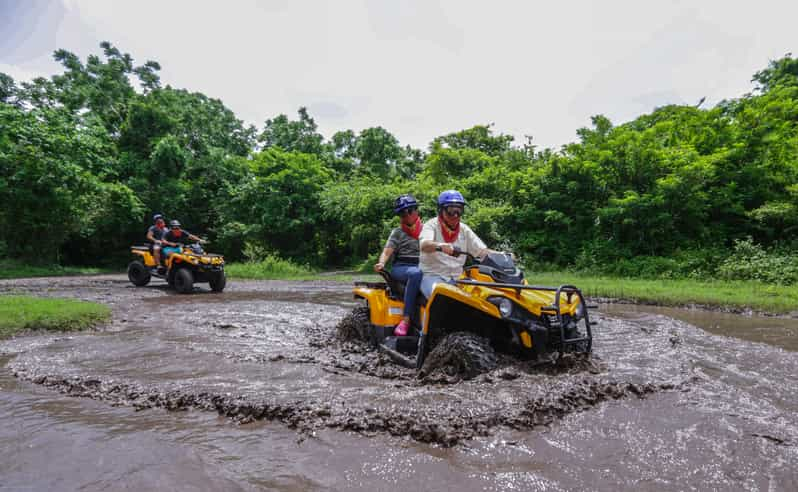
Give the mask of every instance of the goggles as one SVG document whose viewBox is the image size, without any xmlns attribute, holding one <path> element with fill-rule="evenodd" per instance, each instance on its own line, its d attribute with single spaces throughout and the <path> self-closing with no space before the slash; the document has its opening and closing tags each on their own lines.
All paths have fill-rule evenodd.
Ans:
<svg viewBox="0 0 798 492">
<path fill-rule="evenodd" d="M 399 215 L 403 217 L 411 214 L 417 211 L 417 207 L 411 207 L 404 209 L 399 212 Z"/>
<path fill-rule="evenodd" d="M 457 206 L 448 206 L 443 208 L 444 213 L 448 216 L 451 217 L 458 217 L 462 216 L 463 212 L 463 207 Z"/>
</svg>

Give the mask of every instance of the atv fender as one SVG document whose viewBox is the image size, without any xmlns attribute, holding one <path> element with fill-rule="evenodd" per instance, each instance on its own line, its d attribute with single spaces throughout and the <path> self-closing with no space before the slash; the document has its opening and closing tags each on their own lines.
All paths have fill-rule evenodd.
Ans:
<svg viewBox="0 0 798 492">
<path fill-rule="evenodd" d="M 385 289 L 375 287 L 365 286 L 356 286 L 353 290 L 353 297 L 365 300 L 370 310 L 370 320 L 373 325 L 381 327 L 393 327 L 401 321 L 404 307 L 403 302 L 389 298 Z"/>
</svg>

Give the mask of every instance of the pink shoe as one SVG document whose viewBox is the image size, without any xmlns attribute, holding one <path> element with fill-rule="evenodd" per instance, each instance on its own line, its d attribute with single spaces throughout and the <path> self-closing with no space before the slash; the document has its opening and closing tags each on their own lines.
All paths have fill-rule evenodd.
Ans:
<svg viewBox="0 0 798 492">
<path fill-rule="evenodd" d="M 409 323 L 407 321 L 403 320 L 395 327 L 394 334 L 396 336 L 406 336 L 408 332 L 409 327 Z"/>
</svg>

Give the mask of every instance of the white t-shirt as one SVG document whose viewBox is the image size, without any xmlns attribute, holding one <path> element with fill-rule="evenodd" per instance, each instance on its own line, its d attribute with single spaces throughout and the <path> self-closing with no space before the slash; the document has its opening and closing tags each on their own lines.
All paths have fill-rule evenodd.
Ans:
<svg viewBox="0 0 798 492">
<path fill-rule="evenodd" d="M 466 260 L 467 256 L 454 257 L 442 252 L 437 251 L 428 253 L 421 250 L 419 266 L 422 272 L 437 274 L 446 278 L 457 277 L 462 273 L 463 266 Z M 461 222 L 458 237 L 452 245 L 472 255 L 476 255 L 487 247 L 484 243 L 468 226 Z M 441 231 L 438 216 L 425 222 L 418 241 L 430 240 L 439 243 L 445 242 Z"/>
</svg>

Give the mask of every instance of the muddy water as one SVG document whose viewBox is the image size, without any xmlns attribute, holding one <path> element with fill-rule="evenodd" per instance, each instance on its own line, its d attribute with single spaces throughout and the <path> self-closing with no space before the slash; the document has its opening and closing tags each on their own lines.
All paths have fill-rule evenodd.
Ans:
<svg viewBox="0 0 798 492">
<path fill-rule="evenodd" d="M 0 282 L 0 291 L 98 300 L 114 307 L 113 322 L 97 331 L 71 334 L 33 334 L 0 343 L 0 478 L 0 489 L 85 489 L 298 490 L 452 490 L 704 490 L 798 490 L 798 355 L 795 344 L 798 321 L 786 321 L 774 329 L 750 318 L 717 318 L 704 322 L 680 312 L 619 310 L 611 305 L 600 315 L 592 363 L 573 361 L 560 367 L 533 367 L 506 360 L 498 370 L 470 381 L 447 380 L 423 381 L 359 346 L 334 340 L 335 325 L 354 305 L 346 285 L 332 283 L 233 282 L 222 295 L 201 291 L 189 296 L 176 296 L 159 286 L 135 289 L 120 276 Z"/>
</svg>

